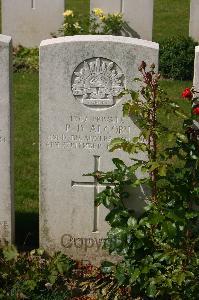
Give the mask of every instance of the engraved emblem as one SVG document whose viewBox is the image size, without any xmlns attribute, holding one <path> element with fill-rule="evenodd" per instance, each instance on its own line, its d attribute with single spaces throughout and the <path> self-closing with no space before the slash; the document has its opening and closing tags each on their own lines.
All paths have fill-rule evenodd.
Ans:
<svg viewBox="0 0 199 300">
<path fill-rule="evenodd" d="M 116 101 L 119 95 L 124 89 L 124 75 L 121 70 L 116 63 L 104 58 L 92 58 L 94 59 L 89 59 L 80 64 L 75 71 L 72 78 L 72 90 L 73 94 L 78 101 L 83 104 L 89 107 L 94 108 L 99 108 L 110 107 L 116 104 Z"/>
</svg>

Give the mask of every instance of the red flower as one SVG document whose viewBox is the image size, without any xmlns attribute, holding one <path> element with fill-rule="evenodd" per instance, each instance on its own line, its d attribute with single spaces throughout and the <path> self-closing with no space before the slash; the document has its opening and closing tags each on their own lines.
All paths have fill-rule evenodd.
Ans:
<svg viewBox="0 0 199 300">
<path fill-rule="evenodd" d="M 199 106 L 195 107 L 193 110 L 193 114 L 195 115 L 199 115 Z"/>
<path fill-rule="evenodd" d="M 183 98 L 192 99 L 193 95 L 190 89 L 191 88 L 187 88 L 183 91 L 182 96 Z"/>
</svg>

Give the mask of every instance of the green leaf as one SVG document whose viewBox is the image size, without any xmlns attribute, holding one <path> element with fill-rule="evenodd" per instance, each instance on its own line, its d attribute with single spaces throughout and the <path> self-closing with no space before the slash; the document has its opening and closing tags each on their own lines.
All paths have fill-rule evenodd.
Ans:
<svg viewBox="0 0 199 300">
<path fill-rule="evenodd" d="M 139 278 L 140 274 L 140 270 L 137 268 L 134 270 L 133 271 L 130 275 L 130 282 L 133 283 Z"/>
<path fill-rule="evenodd" d="M 139 97 L 139 93 L 135 91 L 132 90 L 130 93 L 132 100 L 137 100 Z"/>
<path fill-rule="evenodd" d="M 119 170 L 123 170 L 127 168 L 127 167 L 123 161 L 118 158 L 113 158 L 112 160 L 114 164 Z"/>
<path fill-rule="evenodd" d="M 176 227 L 175 223 L 170 223 L 172 222 L 167 221 L 163 226 L 164 231 L 167 233 L 170 238 L 174 237 L 176 233 Z"/>
<path fill-rule="evenodd" d="M 155 297 L 155 296 L 157 292 L 156 286 L 154 282 L 151 282 L 147 289 L 147 295 L 150 297 Z"/>
<path fill-rule="evenodd" d="M 186 277 L 186 273 L 181 270 L 179 270 L 177 274 L 175 274 L 174 278 L 173 276 L 173 281 L 177 283 L 177 284 L 181 286 L 183 282 L 184 282 Z"/>
<path fill-rule="evenodd" d="M 123 115 L 124 117 L 129 116 L 130 110 L 130 104 L 129 103 L 125 103 L 123 106 Z"/>
<path fill-rule="evenodd" d="M 30 292 L 34 291 L 37 286 L 37 282 L 33 280 L 27 280 L 22 283 L 22 287 L 28 292 Z"/>
<path fill-rule="evenodd" d="M 9 245 L 5 247 L 4 246 L 3 253 L 4 257 L 6 261 L 16 260 L 18 256 L 19 255 L 17 250 L 15 246 L 13 245 Z"/>
<path fill-rule="evenodd" d="M 44 253 L 44 249 L 40 248 L 39 247 L 36 251 L 39 256 L 42 256 Z"/>
<path fill-rule="evenodd" d="M 158 162 L 151 162 L 150 164 L 149 171 L 151 172 L 158 168 L 160 166 Z"/>
<path fill-rule="evenodd" d="M 108 215 L 107 215 L 105 220 L 110 223 L 110 225 L 114 227 L 114 226 L 118 226 L 123 224 L 125 220 L 129 215 L 128 211 L 124 211 L 119 208 L 115 208 L 117 209 L 112 209 Z"/>
<path fill-rule="evenodd" d="M 117 281 L 118 281 L 119 285 L 123 285 L 125 283 L 126 279 L 126 273 L 124 268 L 122 264 L 118 264 L 116 268 L 115 276 Z"/>
<path fill-rule="evenodd" d="M 187 212 L 186 215 L 187 220 L 188 219 L 192 219 L 198 217 L 199 217 L 199 212 L 197 211 L 193 212 Z"/>
<path fill-rule="evenodd" d="M 50 271 L 50 273 L 48 277 L 49 282 L 53 285 L 57 281 L 58 277 L 58 271 L 53 267 Z"/>
<path fill-rule="evenodd" d="M 59 272 L 59 273 L 64 274 L 68 273 L 71 269 L 73 265 L 73 263 L 67 256 L 60 252 L 56 254 L 58 255 L 57 256 L 55 260 L 55 264 Z"/>
<path fill-rule="evenodd" d="M 186 119 L 187 119 L 187 115 L 186 115 L 183 113 L 177 110 L 176 109 L 175 114 L 181 118 Z"/>
<path fill-rule="evenodd" d="M 172 132 L 171 132 L 167 134 L 167 138 L 170 143 L 174 138 L 176 134 Z"/>
<path fill-rule="evenodd" d="M 136 230 L 135 233 L 134 233 L 137 238 L 140 239 L 144 238 L 145 236 L 144 232 L 141 230 Z"/>
<path fill-rule="evenodd" d="M 181 141 L 186 142 L 187 142 L 187 138 L 186 135 L 179 133 L 177 133 L 177 136 Z"/>
<path fill-rule="evenodd" d="M 102 272 L 105 273 L 111 273 L 115 268 L 115 267 L 114 263 L 108 261 L 104 261 L 103 263 L 102 261 L 101 268 Z"/>
<path fill-rule="evenodd" d="M 126 140 L 122 138 L 116 138 L 114 139 L 113 139 L 109 145 L 109 151 L 112 152 L 117 149 L 121 149 L 122 148 L 122 144 L 123 146 L 126 142 Z"/>
<path fill-rule="evenodd" d="M 127 223 L 130 228 L 130 229 L 134 229 L 137 228 L 137 220 L 133 217 L 131 217 L 129 218 Z"/>
<path fill-rule="evenodd" d="M 167 173 L 167 166 L 165 165 L 161 165 L 158 170 L 159 174 L 161 177 L 165 177 Z"/>
</svg>

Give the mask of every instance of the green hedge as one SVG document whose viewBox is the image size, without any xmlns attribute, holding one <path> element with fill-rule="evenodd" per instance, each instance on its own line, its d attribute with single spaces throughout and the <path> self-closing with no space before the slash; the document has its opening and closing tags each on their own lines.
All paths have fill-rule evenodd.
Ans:
<svg viewBox="0 0 199 300">
<path fill-rule="evenodd" d="M 195 47 L 198 44 L 188 37 L 174 37 L 163 40 L 160 44 L 160 71 L 161 75 L 165 78 L 180 80 L 192 80 L 194 71 L 194 63 Z"/>
<path fill-rule="evenodd" d="M 188 37 L 174 37 L 172 38 L 166 39 L 160 42 L 160 71 L 161 75 L 165 78 L 179 80 L 193 80 L 194 64 L 195 46 L 199 45 Z M 39 52 L 38 48 L 29 49 L 21 46 L 14 49 L 14 72 L 25 71 L 39 71 L 38 61 L 39 63 Z"/>
</svg>

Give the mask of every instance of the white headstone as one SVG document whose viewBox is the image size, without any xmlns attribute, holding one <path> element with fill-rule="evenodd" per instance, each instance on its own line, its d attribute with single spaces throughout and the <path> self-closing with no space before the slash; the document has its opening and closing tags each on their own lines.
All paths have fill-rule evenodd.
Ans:
<svg viewBox="0 0 199 300">
<path fill-rule="evenodd" d="M 194 75 L 193 84 L 197 91 L 198 91 L 199 87 L 199 46 L 195 47 L 195 54 L 194 69 Z"/>
<path fill-rule="evenodd" d="M 11 95 L 12 85 L 11 81 L 12 67 L 12 58 L 11 60 L 12 51 L 11 38 L 7 36 L 0 35 L 0 68 L 1 72 L 0 83 L 0 246 L 1 246 L 8 242 L 10 243 L 13 242 L 14 236 L 14 219 L 13 196 L 13 177 L 12 144 L 13 139 L 12 136 L 12 132 L 11 99 Z"/>
<path fill-rule="evenodd" d="M 104 188 L 91 177 L 82 176 L 95 171 L 106 171 L 114 168 L 112 157 L 119 157 L 129 164 L 129 156 L 120 151 L 112 153 L 108 152 L 108 145 L 113 138 L 118 137 L 131 138 L 139 133 L 139 129 L 127 118 L 123 118 L 122 107 L 125 99 L 119 99 L 118 95 L 126 87 L 136 87 L 132 79 L 139 76 L 138 67 L 143 60 L 150 64 L 154 62 L 158 66 L 158 45 L 154 43 L 125 37 L 103 36 L 75 36 L 42 41 L 40 49 L 40 245 L 50 252 L 61 250 L 75 259 L 88 260 L 94 264 L 104 260 L 107 254 L 102 247 L 109 225 L 104 221 L 107 211 L 101 206 L 97 208 L 93 205 L 96 194 Z M 136 210 L 140 209 L 139 199 L 143 199 L 143 195 L 139 190 L 133 200 L 138 203 Z"/>
<path fill-rule="evenodd" d="M 194 40 L 199 41 L 199 21 L 198 23 L 199 15 L 199 1 L 197 0 L 191 0 L 190 5 L 190 14 L 189 31 L 189 36 L 193 38 Z"/>
<path fill-rule="evenodd" d="M 122 11 L 121 0 L 90 0 L 90 8 L 91 12 L 94 8 L 101 8 L 106 14 L 109 13 L 117 13 Z"/>
<path fill-rule="evenodd" d="M 26 47 L 34 47 L 39 46 L 40 42 L 44 39 L 50 38 L 52 36 L 50 34 L 57 31 L 63 22 L 64 19 L 62 14 L 65 7 L 64 0 L 55 0 L 51 1 L 47 0 L 2 0 L 2 33 L 12 36 L 14 46 L 21 44 Z"/>
<path fill-rule="evenodd" d="M 142 39 L 148 40 L 152 40 L 153 22 L 153 16 L 154 0 L 108 0 L 110 1 L 104 0 L 90 0 L 90 9 L 93 10 L 93 8 L 99 8 L 103 9 L 105 13 L 113 13 L 120 12 L 124 15 L 124 19 L 137 35 Z"/>
</svg>

